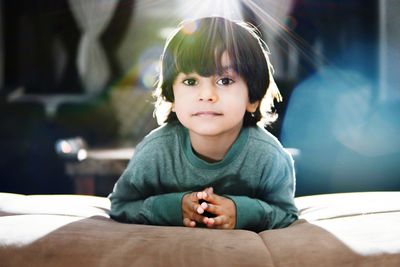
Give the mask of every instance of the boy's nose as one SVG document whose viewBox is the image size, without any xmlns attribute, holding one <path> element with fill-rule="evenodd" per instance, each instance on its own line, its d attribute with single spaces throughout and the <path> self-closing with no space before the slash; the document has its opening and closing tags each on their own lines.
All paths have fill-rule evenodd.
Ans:
<svg viewBox="0 0 400 267">
<path fill-rule="evenodd" d="M 215 88 L 212 88 L 212 86 L 204 86 L 200 89 L 199 96 L 199 100 L 202 101 L 213 102 L 217 101 L 218 97 L 216 93 Z"/>
</svg>

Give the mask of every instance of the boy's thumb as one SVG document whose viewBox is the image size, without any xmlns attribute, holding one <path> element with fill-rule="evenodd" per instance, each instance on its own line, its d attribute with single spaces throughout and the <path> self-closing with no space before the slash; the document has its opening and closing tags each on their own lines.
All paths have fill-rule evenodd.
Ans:
<svg viewBox="0 0 400 267">
<path fill-rule="evenodd" d="M 212 194 L 213 192 L 213 187 L 209 187 L 205 189 L 205 192 L 208 194 Z"/>
</svg>

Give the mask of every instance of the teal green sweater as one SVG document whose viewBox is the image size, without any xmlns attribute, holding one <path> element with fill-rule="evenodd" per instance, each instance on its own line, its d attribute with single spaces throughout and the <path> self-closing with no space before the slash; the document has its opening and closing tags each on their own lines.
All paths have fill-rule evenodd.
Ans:
<svg viewBox="0 0 400 267">
<path fill-rule="evenodd" d="M 153 131 L 136 147 L 134 155 L 125 171 L 119 179 L 110 195 L 111 205 L 111 217 L 116 220 L 131 223 L 161 225 L 182 226 L 183 222 L 181 201 L 184 194 L 195 191 L 200 191 L 212 185 L 216 194 L 223 195 L 232 199 L 236 206 L 236 228 L 257 231 L 268 229 L 285 227 L 297 219 L 297 210 L 294 203 L 295 176 L 292 158 L 283 148 L 277 139 L 265 130 L 259 127 L 243 128 L 239 136 L 222 161 L 215 163 L 209 163 L 196 156 L 191 147 L 188 130 L 178 123 L 169 123 Z"/>
</svg>

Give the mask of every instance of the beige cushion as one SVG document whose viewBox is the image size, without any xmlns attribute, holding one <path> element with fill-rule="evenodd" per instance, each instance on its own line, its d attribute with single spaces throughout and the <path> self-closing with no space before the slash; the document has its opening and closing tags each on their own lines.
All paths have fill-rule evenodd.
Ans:
<svg viewBox="0 0 400 267">
<path fill-rule="evenodd" d="M 99 197 L 70 195 L 35 195 L 29 196 L 0 193 L 0 266 L 201 266 L 394 266 L 400 266 L 400 192 L 378 192 L 373 193 L 333 194 L 297 198 L 296 203 L 300 211 L 301 220 L 284 229 L 263 231 L 259 234 L 243 230 L 213 230 L 201 228 L 167 227 L 138 225 L 118 223 L 108 218 L 109 204 L 108 199 Z"/>
<path fill-rule="evenodd" d="M 312 196 L 297 198 L 296 203 L 299 208 L 302 219 L 286 229 L 265 231 L 260 234 L 271 253 L 276 266 L 332 266 L 400 266 L 400 192 L 370 192 L 368 193 L 353 193 Z"/>
</svg>

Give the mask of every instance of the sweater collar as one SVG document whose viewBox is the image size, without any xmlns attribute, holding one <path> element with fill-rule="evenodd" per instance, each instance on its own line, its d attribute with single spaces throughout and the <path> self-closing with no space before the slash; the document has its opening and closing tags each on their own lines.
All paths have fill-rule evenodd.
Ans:
<svg viewBox="0 0 400 267">
<path fill-rule="evenodd" d="M 243 127 L 240 132 L 239 135 L 228 151 L 224 158 L 220 161 L 214 163 L 210 163 L 198 157 L 194 152 L 192 148 L 188 129 L 182 126 L 181 130 L 180 139 L 181 144 L 183 152 L 190 163 L 197 168 L 214 170 L 228 165 L 233 161 L 234 161 L 245 146 L 248 138 L 249 133 L 249 129 L 247 127 Z"/>
</svg>

